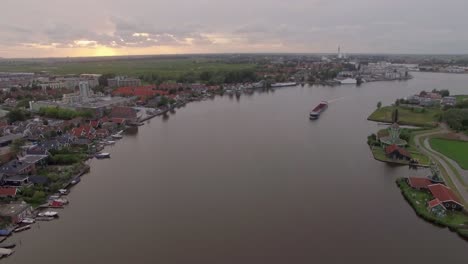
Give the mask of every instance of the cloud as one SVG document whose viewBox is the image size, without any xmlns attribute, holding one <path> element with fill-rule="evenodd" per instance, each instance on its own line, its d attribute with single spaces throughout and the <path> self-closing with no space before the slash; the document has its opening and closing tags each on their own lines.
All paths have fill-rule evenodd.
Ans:
<svg viewBox="0 0 468 264">
<path fill-rule="evenodd" d="M 104 47 L 112 49 L 117 53 L 154 52 L 166 51 L 177 52 L 332 52 L 340 44 L 345 52 L 428 53 L 468 53 L 468 38 L 465 33 L 468 23 L 465 19 L 464 10 L 468 9 L 468 1 L 453 0 L 448 3 L 436 0 L 388 1 L 364 0 L 282 0 L 240 0 L 236 1 L 218 0 L 173 0 L 169 1 L 155 0 L 71 0 L 65 1 L 43 0 L 2 0 L 2 10 L 21 10 L 21 12 L 4 12 L 0 18 L 0 56 L 7 57 L 38 56 L 64 54 L 76 55 L 73 50 L 94 54 L 93 51 Z"/>
</svg>

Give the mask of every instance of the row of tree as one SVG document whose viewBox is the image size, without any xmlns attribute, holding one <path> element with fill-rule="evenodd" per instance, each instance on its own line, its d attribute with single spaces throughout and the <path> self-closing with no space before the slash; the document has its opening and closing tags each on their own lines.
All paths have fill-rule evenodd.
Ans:
<svg viewBox="0 0 468 264">
<path fill-rule="evenodd" d="M 468 130 L 468 109 L 451 108 L 444 112 L 442 116 L 442 120 L 446 122 L 451 128 L 455 130 L 460 131 Z"/>
<path fill-rule="evenodd" d="M 76 111 L 74 110 L 57 107 L 42 107 L 39 111 L 39 115 L 46 117 L 60 119 L 65 120 L 69 120 L 74 118 L 77 117 L 92 118 L 94 114 L 90 111 Z"/>
<path fill-rule="evenodd" d="M 172 78 L 155 73 L 142 74 L 138 77 L 144 82 L 149 83 L 160 84 L 164 82 L 171 81 L 175 81 L 179 83 L 194 83 L 201 82 L 210 85 L 217 85 L 225 83 L 231 83 L 252 82 L 257 81 L 257 77 L 254 69 L 240 69 L 238 70 L 229 70 L 207 71 L 198 72 L 194 71 L 191 71 L 180 73 L 177 78 Z M 107 81 L 101 76 L 100 80 L 100 84 L 107 85 Z M 108 73 L 105 77 L 108 78 L 114 75 L 109 74 Z"/>
</svg>

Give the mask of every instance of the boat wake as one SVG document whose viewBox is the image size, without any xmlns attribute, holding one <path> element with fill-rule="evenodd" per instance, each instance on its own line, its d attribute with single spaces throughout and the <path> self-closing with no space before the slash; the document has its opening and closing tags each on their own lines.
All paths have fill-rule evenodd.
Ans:
<svg viewBox="0 0 468 264">
<path fill-rule="evenodd" d="M 341 97 L 333 99 L 327 101 L 328 103 L 332 103 L 342 100 L 346 98 L 344 95 L 343 97 Z"/>
</svg>

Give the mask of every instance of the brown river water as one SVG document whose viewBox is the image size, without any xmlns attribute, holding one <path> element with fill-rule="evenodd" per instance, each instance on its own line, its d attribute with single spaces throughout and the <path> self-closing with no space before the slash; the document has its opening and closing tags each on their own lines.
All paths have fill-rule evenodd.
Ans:
<svg viewBox="0 0 468 264">
<path fill-rule="evenodd" d="M 413 80 L 402 82 L 382 82 L 336 87 L 312 86 L 283 88 L 251 95 L 217 97 L 212 100 L 192 103 L 165 118 L 157 117 L 106 150 L 113 156 L 110 160 L 90 160 L 91 170 L 68 196 L 71 203 L 67 208 L 59 211 L 61 217 L 57 221 L 36 223 L 32 229 L 15 235 L 6 242 L 18 242 L 15 254 L 0 262 L 17 264 L 94 263 L 201 263 L 205 264 L 278 263 L 466 263 L 468 259 L 468 243 L 447 229 L 438 228 L 418 218 L 399 192 L 395 178 L 426 172 L 410 170 L 406 167 L 393 167 L 373 160 L 365 138 L 381 126 L 365 119 L 375 108 L 378 101 L 388 104 L 398 98 L 408 96 L 424 89 L 449 89 L 454 93 L 468 93 L 468 75 L 425 73 L 415 73 Z M 330 106 L 316 122 L 308 119 L 309 111 L 322 100 L 331 100 Z"/>
</svg>

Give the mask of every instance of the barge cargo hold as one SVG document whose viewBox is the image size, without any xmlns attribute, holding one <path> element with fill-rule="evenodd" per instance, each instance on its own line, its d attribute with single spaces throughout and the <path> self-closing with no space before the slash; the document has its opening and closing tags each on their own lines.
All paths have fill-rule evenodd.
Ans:
<svg viewBox="0 0 468 264">
<path fill-rule="evenodd" d="M 319 118 L 320 114 L 325 111 L 328 107 L 328 102 L 324 101 L 323 101 L 318 105 L 310 112 L 310 116 L 308 117 L 312 120 L 315 120 Z"/>
</svg>

